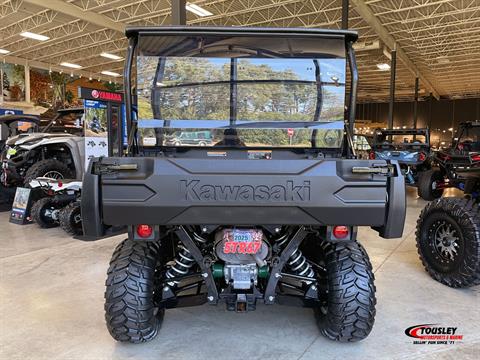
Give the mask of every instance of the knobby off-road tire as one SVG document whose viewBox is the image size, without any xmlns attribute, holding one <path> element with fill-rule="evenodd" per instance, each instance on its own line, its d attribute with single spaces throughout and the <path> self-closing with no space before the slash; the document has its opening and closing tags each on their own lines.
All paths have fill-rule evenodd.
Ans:
<svg viewBox="0 0 480 360">
<path fill-rule="evenodd" d="M 55 208 L 52 201 L 50 197 L 40 199 L 34 203 L 31 209 L 31 217 L 36 224 L 42 228 L 50 228 L 58 226 L 58 222 L 51 218 L 45 215 L 45 213 L 48 208 L 53 209 Z"/>
<path fill-rule="evenodd" d="M 467 287 L 480 284 L 480 216 L 479 205 L 471 200 L 456 198 L 442 198 L 429 203 L 422 211 L 417 222 L 416 235 L 417 250 L 423 265 L 431 277 L 437 281 L 451 287 Z"/>
<path fill-rule="evenodd" d="M 441 171 L 436 169 L 429 169 L 431 170 L 424 171 L 419 174 L 417 189 L 418 196 L 425 200 L 430 201 L 440 198 L 443 194 L 444 189 L 433 188 L 434 184 L 445 181 Z"/>
<path fill-rule="evenodd" d="M 81 209 L 80 202 L 76 201 L 69 204 L 60 211 L 59 217 L 60 227 L 68 234 L 74 236 L 81 235 L 83 234 L 81 214 Z"/>
<path fill-rule="evenodd" d="M 67 165 L 55 159 L 46 159 L 38 162 L 31 166 L 26 172 L 24 180 L 24 184 L 27 185 L 33 180 L 39 177 L 43 177 L 51 173 L 58 173 L 59 177 L 65 179 L 72 178 L 73 174 L 71 170 L 67 167 Z"/>
<path fill-rule="evenodd" d="M 323 305 L 316 308 L 317 324 L 322 334 L 330 339 L 342 342 L 353 342 L 362 340 L 368 336 L 373 326 L 376 312 L 375 308 L 376 302 L 375 293 L 374 276 L 369 258 L 362 245 L 355 241 L 345 243 L 334 243 L 326 242 L 323 246 L 325 267 L 327 271 L 326 285 L 328 289 L 326 296 L 326 301 Z"/>
<path fill-rule="evenodd" d="M 105 298 L 105 316 L 108 330 L 113 338 L 118 341 L 124 342 L 139 343 L 149 341 L 155 337 L 163 319 L 164 309 L 158 310 L 154 303 L 154 287 L 155 271 L 159 262 L 159 245 L 151 242 L 133 241 L 127 239 L 118 245 L 113 254 L 107 274 Z"/>
</svg>

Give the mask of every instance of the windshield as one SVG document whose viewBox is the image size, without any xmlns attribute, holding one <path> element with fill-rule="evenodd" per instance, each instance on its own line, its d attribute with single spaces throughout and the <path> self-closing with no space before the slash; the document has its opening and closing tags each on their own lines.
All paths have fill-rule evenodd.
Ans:
<svg viewBox="0 0 480 360">
<path fill-rule="evenodd" d="M 374 147 L 379 148 L 386 149 L 399 148 L 415 148 L 419 146 L 429 146 L 429 140 L 428 133 L 424 130 L 417 131 L 409 130 L 402 130 L 394 131 L 390 130 L 386 131 L 377 130 L 374 135 Z"/>
<path fill-rule="evenodd" d="M 344 41 L 339 39 L 328 39 L 330 46 L 323 44 L 318 38 L 314 44 L 311 40 L 280 38 L 266 42 L 262 39 L 250 38 L 232 38 L 219 40 L 215 38 L 176 39 L 174 44 L 166 40 L 152 53 L 151 40 L 140 37 L 137 58 L 137 86 L 140 146 L 180 146 L 299 147 L 340 148 L 342 143 L 344 123 L 345 78 L 346 66 Z M 168 43 L 169 47 L 161 49 L 163 43 Z"/>
</svg>

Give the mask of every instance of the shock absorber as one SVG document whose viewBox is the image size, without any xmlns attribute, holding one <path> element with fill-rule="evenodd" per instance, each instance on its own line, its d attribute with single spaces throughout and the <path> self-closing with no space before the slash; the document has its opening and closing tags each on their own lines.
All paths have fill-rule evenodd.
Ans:
<svg viewBox="0 0 480 360">
<path fill-rule="evenodd" d="M 313 278 L 315 274 L 314 271 L 301 251 L 297 248 L 289 259 L 287 263 L 288 268 L 296 275 Z M 290 233 L 286 232 L 275 240 L 276 243 L 280 249 L 284 248 L 284 247 L 287 242 L 289 238 L 289 234 Z"/>
<path fill-rule="evenodd" d="M 192 267 L 196 263 L 190 252 L 183 244 L 179 244 L 177 248 L 177 254 L 174 260 L 174 264 L 166 271 L 166 277 L 169 279 L 175 278 L 175 277 L 187 275 Z M 193 238 L 199 243 L 203 244 L 207 241 L 199 235 L 193 232 Z M 172 281 L 167 284 L 171 286 L 176 286 L 178 283 L 178 281 Z"/>
<path fill-rule="evenodd" d="M 313 278 L 315 274 L 310 264 L 308 263 L 306 258 L 299 249 L 296 249 L 288 261 L 288 266 L 292 272 L 298 275 L 306 277 Z"/>
</svg>

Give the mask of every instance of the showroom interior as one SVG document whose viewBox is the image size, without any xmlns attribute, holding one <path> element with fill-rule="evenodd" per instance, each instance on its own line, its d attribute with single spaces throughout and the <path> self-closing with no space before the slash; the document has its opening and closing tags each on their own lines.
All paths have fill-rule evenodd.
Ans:
<svg viewBox="0 0 480 360">
<path fill-rule="evenodd" d="M 0 309 L 0 359 L 281 359 L 477 359 L 480 347 L 480 1 L 469 0 L 0 0 Z"/>
</svg>

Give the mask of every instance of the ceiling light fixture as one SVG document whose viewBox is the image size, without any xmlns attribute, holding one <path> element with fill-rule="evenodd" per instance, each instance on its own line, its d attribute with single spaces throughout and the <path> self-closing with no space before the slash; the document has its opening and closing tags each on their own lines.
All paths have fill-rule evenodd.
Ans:
<svg viewBox="0 0 480 360">
<path fill-rule="evenodd" d="M 10 53 L 10 51 L 5 49 L 1 49 L 0 47 L 0 54 L 6 54 Z"/>
<path fill-rule="evenodd" d="M 382 71 L 387 71 L 391 69 L 389 68 L 391 68 L 389 64 L 385 63 L 381 63 L 376 65 L 378 69 Z"/>
<path fill-rule="evenodd" d="M 100 56 L 114 60 L 122 60 L 123 58 L 123 57 L 113 54 L 105 52 L 102 52 L 100 55 Z"/>
<path fill-rule="evenodd" d="M 186 3 L 185 8 L 187 10 L 201 17 L 211 16 L 214 14 L 207 10 L 197 5 L 190 3 Z"/>
<path fill-rule="evenodd" d="M 111 76 L 116 77 L 120 76 L 120 74 L 115 72 L 109 71 L 102 71 L 101 74 Z"/>
<path fill-rule="evenodd" d="M 67 62 L 63 62 L 59 64 L 62 66 L 63 66 L 71 68 L 78 69 L 82 68 L 82 66 L 77 64 Z"/>
<path fill-rule="evenodd" d="M 36 40 L 43 41 L 45 41 L 51 39 L 47 36 L 30 32 L 24 32 L 20 33 L 21 36 L 29 38 Z"/>
</svg>

